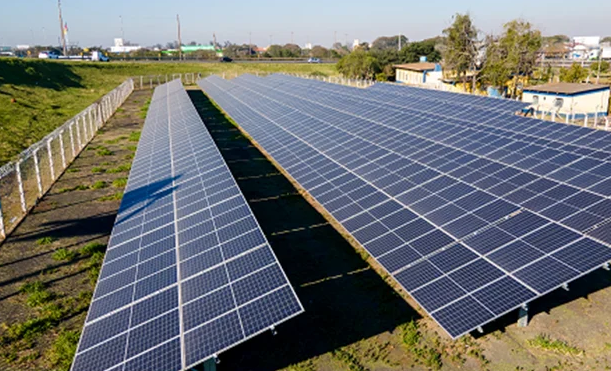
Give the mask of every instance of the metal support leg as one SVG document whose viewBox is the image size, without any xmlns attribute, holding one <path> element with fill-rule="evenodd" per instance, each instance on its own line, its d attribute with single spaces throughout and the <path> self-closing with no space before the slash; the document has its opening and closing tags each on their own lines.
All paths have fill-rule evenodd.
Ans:
<svg viewBox="0 0 611 371">
<path fill-rule="evenodd" d="M 478 328 L 477 326 L 477 331 L 481 334 L 483 334 L 483 329 L 480 325 Z"/>
<path fill-rule="evenodd" d="M 528 308 L 526 304 L 525 304 L 519 309 L 518 326 L 519 327 L 526 327 L 528 324 Z"/>
<path fill-rule="evenodd" d="M 611 263 L 607 262 L 608 263 L 603 264 L 602 268 L 607 271 L 611 271 Z"/>
<path fill-rule="evenodd" d="M 568 283 L 566 283 L 562 285 L 562 287 L 565 291 L 569 291 L 569 288 Z"/>
</svg>

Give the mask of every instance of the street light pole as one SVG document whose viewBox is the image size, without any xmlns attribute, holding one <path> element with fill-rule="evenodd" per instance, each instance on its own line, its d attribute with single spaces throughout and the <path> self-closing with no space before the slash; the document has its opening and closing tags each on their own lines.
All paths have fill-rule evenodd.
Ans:
<svg viewBox="0 0 611 371">
<path fill-rule="evenodd" d="M 59 21 L 60 25 L 60 32 L 64 55 L 67 55 L 67 49 L 65 36 L 64 29 L 61 7 L 61 0 L 58 0 Z"/>
</svg>

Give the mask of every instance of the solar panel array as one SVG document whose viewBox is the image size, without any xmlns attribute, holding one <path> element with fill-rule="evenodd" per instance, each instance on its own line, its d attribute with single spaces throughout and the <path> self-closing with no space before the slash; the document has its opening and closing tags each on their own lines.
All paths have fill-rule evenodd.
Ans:
<svg viewBox="0 0 611 371">
<path fill-rule="evenodd" d="M 302 307 L 227 166 L 179 80 L 175 80 L 156 89 L 149 109 L 123 199 L 121 204 L 72 368 L 76 371 L 129 370 L 183 370 L 197 365 L 218 353 L 302 312 Z"/>
<path fill-rule="evenodd" d="M 357 240 L 382 267 L 454 338 L 466 333 L 611 261 L 611 162 L 611 134 L 584 128 L 524 118 L 488 108 L 477 108 L 479 97 L 469 104 L 442 103 L 436 98 L 408 97 L 397 87 L 381 86 L 375 89 L 359 89 L 278 75 L 265 78 L 244 75 L 230 81 L 212 77 L 199 81 L 200 86 Z M 488 99 L 502 106 L 505 100 Z M 483 112 L 481 117 L 468 114 L 474 111 Z"/>
</svg>

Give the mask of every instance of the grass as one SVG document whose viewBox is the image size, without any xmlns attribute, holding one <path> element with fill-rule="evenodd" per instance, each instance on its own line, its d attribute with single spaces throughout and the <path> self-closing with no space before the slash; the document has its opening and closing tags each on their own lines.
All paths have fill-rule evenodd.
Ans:
<svg viewBox="0 0 611 371">
<path fill-rule="evenodd" d="M 52 258 L 57 261 L 71 261 L 75 259 L 77 255 L 74 251 L 69 250 L 65 248 L 60 248 L 53 253 Z"/>
<path fill-rule="evenodd" d="M 148 99 L 142 107 L 141 106 L 140 112 L 139 114 L 140 118 L 145 119 L 147 115 L 148 110 L 151 102 L 151 99 Z"/>
<path fill-rule="evenodd" d="M 70 168 L 65 171 L 68 173 L 75 173 L 80 172 L 80 169 L 76 168 Z"/>
<path fill-rule="evenodd" d="M 137 131 L 130 133 L 128 140 L 132 142 L 138 142 L 140 139 L 141 133 L 140 131 Z"/>
<path fill-rule="evenodd" d="M 105 147 L 102 146 L 97 149 L 96 154 L 98 156 L 110 156 L 114 155 L 114 152 Z"/>
<path fill-rule="evenodd" d="M 53 344 L 51 350 L 48 355 L 48 359 L 51 365 L 58 371 L 69 371 L 78 343 L 80 334 L 76 331 L 64 331 L 60 332 Z"/>
<path fill-rule="evenodd" d="M 101 181 L 97 181 L 90 186 L 91 189 L 102 189 L 108 187 L 108 186 L 107 182 L 103 181 L 99 180 Z"/>
<path fill-rule="evenodd" d="M 46 237 L 39 238 L 36 242 L 37 245 L 47 245 L 51 244 L 57 240 L 55 238 L 50 236 L 46 236 Z"/>
<path fill-rule="evenodd" d="M 92 255 L 99 252 L 103 253 L 106 249 L 106 245 L 99 243 L 95 242 L 91 242 L 82 247 L 80 250 L 81 253 L 87 255 Z"/>
<path fill-rule="evenodd" d="M 127 184 L 127 178 L 117 178 L 112 182 L 112 186 L 118 188 L 124 188 Z"/>
<path fill-rule="evenodd" d="M 146 75 L 198 72 L 205 76 L 211 73 L 226 73 L 230 76 L 245 73 L 267 73 L 284 72 L 310 74 L 319 72 L 329 75 L 338 75 L 333 64 L 251 63 L 146 63 L 121 62 L 101 63 L 75 63 L 60 61 L 8 58 L 1 58 L 0 63 L 0 122 L 2 126 L 0 133 L 0 165 L 11 159 L 78 113 L 131 76 Z M 9 103 L 13 97 L 16 103 Z"/>
<path fill-rule="evenodd" d="M 90 189 L 89 188 L 89 187 L 81 184 L 73 187 L 62 188 L 57 192 L 61 193 L 65 193 L 69 192 L 76 191 L 80 190 L 81 191 Z"/>
<path fill-rule="evenodd" d="M 97 200 L 104 202 L 109 201 L 116 201 L 121 200 L 123 196 L 123 192 L 117 192 L 111 195 L 101 197 Z"/>
<path fill-rule="evenodd" d="M 102 167 L 93 167 L 91 171 L 93 172 L 91 173 L 102 173 L 106 172 L 106 169 Z"/>
<path fill-rule="evenodd" d="M 133 145 L 130 145 L 126 147 L 127 149 L 131 151 L 135 151 L 137 150 L 137 146 Z"/>
<path fill-rule="evenodd" d="M 416 346 L 419 343 L 421 336 L 417 323 L 413 320 L 401 326 L 401 338 L 404 345 L 409 349 Z"/>
<path fill-rule="evenodd" d="M 116 173 L 129 172 L 131 169 L 131 163 L 127 164 L 119 165 L 118 167 L 110 169 L 107 170 L 107 173 Z"/>
<path fill-rule="evenodd" d="M 528 341 L 528 344 L 533 347 L 549 351 L 556 353 L 568 355 L 579 355 L 584 353 L 584 351 L 574 346 L 570 345 L 566 342 L 561 340 L 553 339 L 548 335 L 544 334 L 539 334 L 535 338 Z"/>
</svg>

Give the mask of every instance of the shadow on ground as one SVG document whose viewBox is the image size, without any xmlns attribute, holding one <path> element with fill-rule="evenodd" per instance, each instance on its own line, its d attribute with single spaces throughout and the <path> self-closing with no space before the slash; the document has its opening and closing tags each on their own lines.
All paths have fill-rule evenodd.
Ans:
<svg viewBox="0 0 611 371">
<path fill-rule="evenodd" d="M 68 88 L 82 88 L 81 77 L 73 72 L 71 63 L 43 61 L 45 60 L 35 61 L 28 60 L 27 62 L 22 60 L 13 58 L 0 60 L 0 86 L 6 84 L 17 85 L 21 87 L 26 86 L 39 87 L 57 90 L 62 90 Z M 48 78 L 52 76 L 55 78 Z"/>
<path fill-rule="evenodd" d="M 220 355 L 221 363 L 218 370 L 273 370 L 285 367 L 334 350 L 353 343 L 394 329 L 399 325 L 420 317 L 358 254 L 350 244 L 300 195 L 286 178 L 277 174 L 277 169 L 255 148 L 233 126 L 211 103 L 201 91 L 190 90 L 189 94 L 222 153 L 268 239 L 305 309 L 305 313 L 279 326 L 277 336 L 267 332 Z"/>
</svg>

